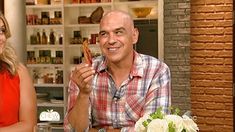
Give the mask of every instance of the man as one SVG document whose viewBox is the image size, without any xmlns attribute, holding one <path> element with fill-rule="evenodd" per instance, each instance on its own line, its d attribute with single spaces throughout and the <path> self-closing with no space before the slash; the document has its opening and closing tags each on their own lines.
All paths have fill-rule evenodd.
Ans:
<svg viewBox="0 0 235 132">
<path fill-rule="evenodd" d="M 69 97 L 68 112 L 65 118 L 65 128 L 71 126 L 79 132 L 86 131 L 95 131 L 102 130 L 115 132 L 116 131 L 134 131 L 135 122 L 146 113 L 152 113 L 159 107 L 163 108 L 164 112 L 168 112 L 168 108 L 171 103 L 171 92 L 170 71 L 166 64 L 153 57 L 137 53 L 133 48 L 133 46 L 138 40 L 139 31 L 134 26 L 133 21 L 130 15 L 123 11 L 113 10 L 104 15 L 100 22 L 99 45 L 103 55 L 94 59 L 92 66 L 83 63 L 78 65 L 73 72 L 71 78 L 69 85 Z"/>
</svg>

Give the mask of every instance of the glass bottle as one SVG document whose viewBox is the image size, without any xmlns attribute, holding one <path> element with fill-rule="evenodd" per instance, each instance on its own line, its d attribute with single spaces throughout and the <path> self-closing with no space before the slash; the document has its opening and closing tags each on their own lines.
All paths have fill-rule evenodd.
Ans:
<svg viewBox="0 0 235 132">
<path fill-rule="evenodd" d="M 55 37 L 53 29 L 51 29 L 50 32 L 49 39 L 49 43 L 53 45 L 55 44 Z"/>
<path fill-rule="evenodd" d="M 31 36 L 30 34 L 30 42 L 32 45 L 37 44 L 37 37 L 35 32 L 35 30 Z"/>
<path fill-rule="evenodd" d="M 41 44 L 41 35 L 39 30 L 38 28 L 36 36 L 37 40 L 37 44 Z"/>
<path fill-rule="evenodd" d="M 41 42 L 43 43 L 41 44 L 47 44 L 47 36 L 45 30 L 46 29 L 43 29 L 42 38 Z"/>
<path fill-rule="evenodd" d="M 62 45 L 63 43 L 63 35 L 61 33 L 59 36 L 59 44 Z"/>
</svg>

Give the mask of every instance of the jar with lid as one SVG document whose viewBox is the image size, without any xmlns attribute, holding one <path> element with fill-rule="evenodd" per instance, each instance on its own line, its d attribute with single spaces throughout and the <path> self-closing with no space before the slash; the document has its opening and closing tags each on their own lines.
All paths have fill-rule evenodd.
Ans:
<svg viewBox="0 0 235 132">
<path fill-rule="evenodd" d="M 43 25 L 49 25 L 50 23 L 49 24 L 50 20 L 49 12 L 41 12 L 41 20 Z"/>
</svg>

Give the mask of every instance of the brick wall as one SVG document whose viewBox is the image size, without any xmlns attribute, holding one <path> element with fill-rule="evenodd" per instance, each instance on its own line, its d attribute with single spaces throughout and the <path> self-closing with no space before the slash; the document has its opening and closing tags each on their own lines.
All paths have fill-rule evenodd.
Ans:
<svg viewBox="0 0 235 132">
<path fill-rule="evenodd" d="M 191 109 L 190 90 L 190 53 L 189 55 L 190 47 L 190 1 L 188 0 L 164 0 L 164 60 L 170 68 L 171 69 L 172 79 L 172 105 L 176 107 L 179 107 L 182 111 L 182 113 L 186 111 Z"/>
<path fill-rule="evenodd" d="M 191 48 L 190 52 L 191 76 L 191 98 L 192 110 L 193 114 L 197 116 L 197 122 L 199 125 L 200 131 L 217 132 L 233 132 L 233 123 L 232 86 L 232 19 L 232 0 L 191 0 Z"/>
</svg>

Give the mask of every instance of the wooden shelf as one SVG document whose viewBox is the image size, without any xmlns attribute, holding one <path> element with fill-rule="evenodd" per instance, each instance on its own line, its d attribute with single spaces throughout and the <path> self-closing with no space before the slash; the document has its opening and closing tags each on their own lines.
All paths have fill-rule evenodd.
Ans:
<svg viewBox="0 0 235 132">
<path fill-rule="evenodd" d="M 59 8 L 63 8 L 63 5 L 61 4 L 58 4 L 54 5 L 26 5 L 26 9 L 52 9 Z"/>
<path fill-rule="evenodd" d="M 54 87 L 59 88 L 63 88 L 64 86 L 64 84 L 34 84 L 35 87 L 51 87 L 56 88 Z"/>
</svg>

